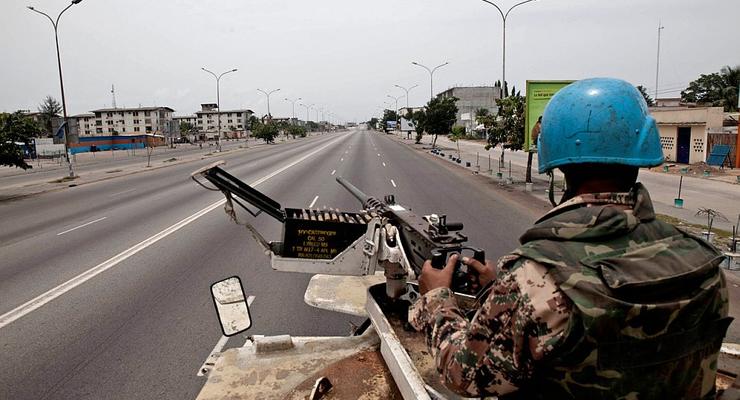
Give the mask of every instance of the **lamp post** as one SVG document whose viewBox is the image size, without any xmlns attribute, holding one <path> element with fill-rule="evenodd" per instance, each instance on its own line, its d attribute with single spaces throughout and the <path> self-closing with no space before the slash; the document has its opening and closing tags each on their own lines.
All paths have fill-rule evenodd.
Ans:
<svg viewBox="0 0 740 400">
<path fill-rule="evenodd" d="M 48 18 L 54 29 L 57 59 L 61 96 L 63 111 L 64 140 L 65 150 L 65 155 L 69 170 L 69 177 L 73 178 L 75 175 L 72 163 L 69 154 L 69 135 L 67 134 L 69 127 L 68 125 L 66 103 L 61 62 L 59 46 L 58 31 L 58 27 L 61 15 L 74 5 L 78 4 L 83 0 L 72 0 L 70 4 L 60 12 L 55 20 L 51 18 L 48 14 L 38 10 L 31 6 L 27 6 L 28 9 Z"/>
<path fill-rule="evenodd" d="M 296 102 L 302 100 L 300 97 L 294 100 L 286 97 L 285 100 L 292 103 L 292 117 L 295 122 L 296 117 L 295 110 L 295 108 Z"/>
<path fill-rule="evenodd" d="M 654 99 L 657 105 L 658 95 L 659 77 L 660 55 L 661 32 L 664 28 L 659 20 L 657 31 L 658 35 L 657 42 L 656 68 L 655 91 L 655 95 Z"/>
<path fill-rule="evenodd" d="M 406 96 L 393 97 L 395 96 L 388 95 L 387 96 L 395 101 L 395 111 L 397 114 L 397 120 L 398 118 L 398 102 L 400 99 L 405 97 Z"/>
<path fill-rule="evenodd" d="M 430 76 L 430 99 L 434 99 L 433 81 L 433 77 L 434 73 L 436 70 L 449 64 L 449 62 L 446 62 L 437 66 L 432 69 L 431 69 L 426 66 L 416 62 L 412 62 L 412 64 L 421 67 L 425 69 L 429 72 Z"/>
<path fill-rule="evenodd" d="M 281 90 L 280 88 L 268 92 L 260 89 L 256 89 L 260 92 L 266 95 L 267 99 L 267 108 L 268 114 L 267 114 L 269 121 L 270 119 L 271 122 L 272 118 L 270 110 L 270 95 Z"/>
<path fill-rule="evenodd" d="M 211 71 L 205 68 L 200 68 L 204 71 L 212 75 L 216 79 L 217 93 L 217 117 L 218 121 L 217 123 L 218 127 L 217 138 L 217 148 L 220 153 L 221 150 L 221 123 L 220 100 L 220 80 L 224 75 L 238 71 L 236 68 L 226 71 L 218 75 Z"/>
<path fill-rule="evenodd" d="M 507 19 L 510 12 L 515 8 L 524 4 L 531 2 L 536 0 L 526 0 L 516 4 L 511 7 L 504 13 L 499 6 L 491 1 L 487 0 L 482 0 L 482 1 L 495 7 L 501 15 L 503 23 L 502 53 L 502 97 L 504 96 L 504 92 L 506 88 L 506 23 Z"/>
<path fill-rule="evenodd" d="M 405 91 L 406 95 L 406 107 L 408 110 L 409 106 L 409 92 L 413 89 L 419 86 L 420 85 L 415 85 L 408 88 L 406 88 L 400 85 L 393 85 L 396 87 L 401 89 Z"/>
</svg>

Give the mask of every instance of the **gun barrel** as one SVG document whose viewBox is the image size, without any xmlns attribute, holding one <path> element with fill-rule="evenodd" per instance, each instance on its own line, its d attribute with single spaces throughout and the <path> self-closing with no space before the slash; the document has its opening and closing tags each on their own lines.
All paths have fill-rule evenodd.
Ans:
<svg viewBox="0 0 740 400">
<path fill-rule="evenodd" d="M 356 198 L 361 202 L 363 207 L 366 207 L 370 197 L 368 196 L 348 181 L 342 177 L 336 177 L 336 181 L 345 188 Z"/>
</svg>

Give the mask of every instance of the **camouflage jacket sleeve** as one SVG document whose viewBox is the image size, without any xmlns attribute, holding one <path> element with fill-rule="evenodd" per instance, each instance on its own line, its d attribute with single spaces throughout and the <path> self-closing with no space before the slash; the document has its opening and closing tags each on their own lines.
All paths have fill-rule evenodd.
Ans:
<svg viewBox="0 0 740 400">
<path fill-rule="evenodd" d="M 425 333 L 438 370 L 442 376 L 447 387 L 460 394 L 468 396 L 501 395 L 514 392 L 531 378 L 537 361 L 546 358 L 560 342 L 570 315 L 570 302 L 558 289 L 544 266 L 529 260 L 516 260 L 516 256 L 508 256 L 499 260 L 499 277 L 489 290 L 488 296 L 471 321 L 467 320 L 457 305 L 451 291 L 445 288 L 432 290 L 424 295 L 410 310 L 409 320 L 416 329 Z"/>
</svg>

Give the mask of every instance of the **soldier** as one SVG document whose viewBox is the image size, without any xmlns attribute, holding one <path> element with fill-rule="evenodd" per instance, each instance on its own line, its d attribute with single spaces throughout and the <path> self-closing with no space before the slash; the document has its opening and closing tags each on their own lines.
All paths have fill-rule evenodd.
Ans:
<svg viewBox="0 0 740 400">
<path fill-rule="evenodd" d="M 466 319 L 449 288 L 456 257 L 452 257 L 445 268 L 437 271 L 427 261 L 419 280 L 422 297 L 410 310 L 409 322 L 425 334 L 438 370 L 449 389 L 466 396 L 498 395 L 507 398 L 649 399 L 714 398 L 717 355 L 729 324 L 727 290 L 719 265 L 724 256 L 707 242 L 657 219 L 647 189 L 636 181 L 640 167 L 659 166 L 663 159 L 657 126 L 639 92 L 629 83 L 614 79 L 599 78 L 580 81 L 563 88 L 552 99 L 544 112 L 538 156 L 540 174 L 558 168 L 564 173 L 568 188 L 561 204 L 543 217 L 520 238 L 521 246 L 499 260 L 495 267 L 464 258 L 463 262 L 479 271 L 484 288 L 473 321 Z"/>
</svg>

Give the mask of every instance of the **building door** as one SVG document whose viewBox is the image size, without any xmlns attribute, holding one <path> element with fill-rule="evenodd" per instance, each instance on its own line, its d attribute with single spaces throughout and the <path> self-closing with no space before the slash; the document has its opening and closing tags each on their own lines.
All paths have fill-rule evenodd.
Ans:
<svg viewBox="0 0 740 400">
<path fill-rule="evenodd" d="M 691 139 L 691 127 L 679 127 L 677 133 L 677 162 L 679 163 L 688 164 L 690 159 Z"/>
</svg>

